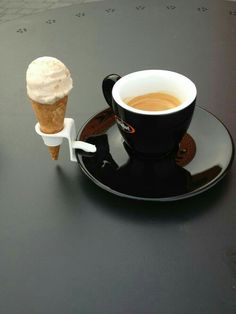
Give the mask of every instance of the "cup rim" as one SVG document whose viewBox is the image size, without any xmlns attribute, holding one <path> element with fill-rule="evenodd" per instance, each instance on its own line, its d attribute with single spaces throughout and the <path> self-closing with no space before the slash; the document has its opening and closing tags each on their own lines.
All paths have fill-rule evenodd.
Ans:
<svg viewBox="0 0 236 314">
<path fill-rule="evenodd" d="M 197 89 L 195 83 L 186 76 L 177 72 L 173 71 L 157 69 L 151 69 L 149 70 L 144 70 L 133 72 L 121 77 L 114 85 L 112 89 L 112 95 L 115 102 L 125 109 L 131 112 L 139 114 L 148 115 L 163 115 L 172 114 L 180 111 L 192 104 L 195 99 L 196 99 L 197 93 Z M 156 74 L 168 74 L 174 76 L 178 76 L 185 80 L 188 84 L 192 91 L 191 95 L 188 99 L 178 106 L 174 108 L 165 110 L 157 111 L 150 111 L 138 109 L 132 107 L 126 104 L 120 96 L 119 91 L 120 88 L 124 82 L 125 81 L 133 77 L 142 75 L 144 76 L 149 74 L 151 75 Z"/>
</svg>

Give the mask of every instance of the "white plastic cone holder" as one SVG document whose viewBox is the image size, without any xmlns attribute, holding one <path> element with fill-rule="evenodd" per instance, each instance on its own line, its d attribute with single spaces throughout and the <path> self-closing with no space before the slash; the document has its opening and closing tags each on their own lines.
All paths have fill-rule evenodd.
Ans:
<svg viewBox="0 0 236 314">
<path fill-rule="evenodd" d="M 73 161 L 77 162 L 76 156 L 75 153 L 75 149 L 79 149 L 87 153 L 95 153 L 96 151 L 96 146 L 82 141 L 76 141 L 76 135 L 75 124 L 74 119 L 70 118 L 65 118 L 64 121 L 64 129 L 57 133 L 52 134 L 48 134 L 44 133 L 40 130 L 40 126 L 38 122 L 35 126 L 35 128 L 36 132 L 41 136 L 46 146 L 57 146 L 62 144 L 63 140 L 63 137 L 67 139 L 69 144 L 70 160 Z"/>
</svg>

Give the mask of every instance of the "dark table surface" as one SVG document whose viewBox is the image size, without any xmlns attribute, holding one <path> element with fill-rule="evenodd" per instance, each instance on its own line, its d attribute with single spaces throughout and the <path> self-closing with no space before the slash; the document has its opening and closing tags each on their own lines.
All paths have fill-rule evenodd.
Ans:
<svg viewBox="0 0 236 314">
<path fill-rule="evenodd" d="M 74 88 L 70 96 L 67 117 L 74 117 L 78 129 L 93 115 L 106 107 L 101 90 L 102 79 L 109 73 L 125 74 L 137 70 L 152 68 L 168 69 L 183 73 L 195 81 L 198 88 L 198 104 L 216 115 L 228 128 L 235 142 L 236 136 L 236 4 L 232 2 L 216 1 L 108 1 L 74 6 L 56 10 L 1 25 L 0 32 L 0 210 L 0 314 L 19 314 L 130 313 L 147 313 L 170 314 L 178 313 L 215 314 L 236 314 L 236 171 L 234 163 L 229 174 L 219 183 L 207 192 L 192 198 L 176 202 L 167 203 L 136 201 L 115 196 L 99 188 L 84 175 L 77 163 L 70 162 L 67 143 L 63 143 L 58 163 L 51 161 L 42 140 L 34 131 L 35 119 L 25 91 L 25 74 L 27 66 L 34 58 L 44 55 L 54 56 L 60 59 L 70 68 L 74 81 Z"/>
</svg>

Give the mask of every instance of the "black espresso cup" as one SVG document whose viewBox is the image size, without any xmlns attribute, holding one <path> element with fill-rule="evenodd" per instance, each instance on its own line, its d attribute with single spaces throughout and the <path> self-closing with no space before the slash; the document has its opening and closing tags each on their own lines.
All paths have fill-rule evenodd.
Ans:
<svg viewBox="0 0 236 314">
<path fill-rule="evenodd" d="M 197 92 L 195 84 L 188 78 L 181 74 L 175 72 L 164 70 L 144 70 L 131 73 L 122 77 L 115 74 L 108 75 L 103 81 L 102 87 L 104 96 L 107 102 L 112 108 L 116 118 L 117 125 L 125 142 L 134 152 L 147 155 L 148 156 L 161 157 L 178 150 L 179 143 L 186 132 L 190 124 L 194 110 Z M 139 108 L 129 104 L 128 100 L 133 99 L 138 96 L 156 94 L 156 93 L 173 97 L 178 100 L 178 104 L 171 108 L 167 107 L 153 110 L 153 107 L 146 109 L 145 104 L 142 105 L 142 96 L 139 102 Z M 152 100 L 148 99 L 149 103 L 152 105 Z"/>
</svg>

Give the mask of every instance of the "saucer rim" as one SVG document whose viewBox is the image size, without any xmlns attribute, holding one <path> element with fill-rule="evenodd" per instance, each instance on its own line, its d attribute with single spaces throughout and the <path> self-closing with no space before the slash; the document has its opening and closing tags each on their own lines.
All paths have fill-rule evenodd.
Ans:
<svg viewBox="0 0 236 314">
<path fill-rule="evenodd" d="M 77 152 L 76 154 L 76 158 L 79 165 L 84 174 L 96 185 L 100 188 L 112 194 L 123 198 L 135 200 L 139 201 L 160 202 L 171 202 L 178 201 L 194 197 L 207 191 L 212 188 L 220 182 L 228 173 L 232 165 L 234 159 L 235 153 L 235 147 L 234 142 L 232 136 L 230 132 L 226 126 L 216 115 L 212 113 L 208 110 L 196 104 L 195 110 L 201 110 L 208 113 L 216 119 L 224 128 L 229 136 L 231 145 L 232 151 L 229 162 L 222 173 L 212 181 L 196 190 L 186 193 L 178 195 L 165 197 L 148 197 L 136 196 L 119 192 L 115 190 L 104 184 L 100 181 L 91 175 L 91 174 L 84 165 L 82 161 L 82 155 Z M 88 119 L 79 130 L 76 137 L 78 139 L 87 124 L 94 118 L 99 114 L 110 108 L 108 106 L 102 110 L 100 110 L 95 114 Z"/>
</svg>

